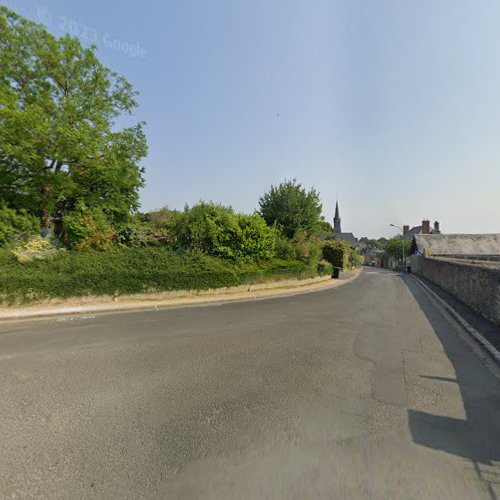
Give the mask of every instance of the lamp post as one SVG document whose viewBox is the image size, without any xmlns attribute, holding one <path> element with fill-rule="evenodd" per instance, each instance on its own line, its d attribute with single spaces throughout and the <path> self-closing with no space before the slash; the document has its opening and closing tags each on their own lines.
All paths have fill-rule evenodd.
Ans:
<svg viewBox="0 0 500 500">
<path fill-rule="evenodd" d="M 401 230 L 402 236 L 402 260 L 403 272 L 405 269 L 405 247 L 404 230 L 402 227 L 392 224 L 389 225 L 392 227 L 394 227 Z"/>
</svg>

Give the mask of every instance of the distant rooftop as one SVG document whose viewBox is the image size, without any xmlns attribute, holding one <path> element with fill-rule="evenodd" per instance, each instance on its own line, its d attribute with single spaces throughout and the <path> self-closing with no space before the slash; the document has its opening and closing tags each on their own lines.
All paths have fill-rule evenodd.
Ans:
<svg viewBox="0 0 500 500">
<path fill-rule="evenodd" d="M 353 245 L 357 245 L 358 243 L 358 239 L 352 234 L 354 233 L 338 233 L 332 232 L 334 233 L 326 233 L 319 236 L 319 239 L 324 240 L 334 238 L 339 240 L 346 241 Z"/>
<path fill-rule="evenodd" d="M 379 256 L 385 254 L 385 251 L 381 249 L 375 247 L 366 252 L 366 255 L 371 256 Z"/>
<path fill-rule="evenodd" d="M 468 255 L 472 256 L 489 255 L 500 255 L 500 234 L 494 233 L 489 234 L 415 234 L 412 246 L 412 253 L 417 251 L 428 252 L 432 255 Z"/>
</svg>

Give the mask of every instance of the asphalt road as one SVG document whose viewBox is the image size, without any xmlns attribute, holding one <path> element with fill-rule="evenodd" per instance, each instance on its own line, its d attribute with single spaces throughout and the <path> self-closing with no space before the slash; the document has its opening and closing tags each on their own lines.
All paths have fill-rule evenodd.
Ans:
<svg viewBox="0 0 500 500">
<path fill-rule="evenodd" d="M 340 288 L 290 297 L 201 307 L 0 324 L 0 494 L 2 498 L 132 498 L 358 498 L 493 499 L 500 494 L 500 383 L 442 314 L 414 282 L 389 271 L 365 270 L 360 278 Z"/>
</svg>

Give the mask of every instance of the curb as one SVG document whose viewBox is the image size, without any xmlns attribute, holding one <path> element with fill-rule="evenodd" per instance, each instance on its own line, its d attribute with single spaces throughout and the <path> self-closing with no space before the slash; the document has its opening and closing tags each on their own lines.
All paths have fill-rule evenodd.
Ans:
<svg viewBox="0 0 500 500">
<path fill-rule="evenodd" d="M 467 333 L 486 353 L 500 368 L 500 352 L 458 313 L 444 300 L 440 297 L 419 278 L 413 275 L 410 275 L 413 280 L 428 294 L 453 317 Z"/>
<path fill-rule="evenodd" d="M 246 290 L 242 290 L 241 286 L 225 289 L 216 289 L 212 291 L 203 293 L 186 290 L 177 292 L 169 298 L 160 298 L 153 296 L 127 296 L 123 302 L 102 303 L 83 305 L 66 305 L 39 307 L 29 307 L 0 311 L 0 322 L 16 321 L 75 315 L 83 315 L 108 313 L 131 312 L 145 310 L 155 310 L 202 306 L 226 303 L 277 298 L 315 292 L 338 287 L 351 283 L 363 272 L 360 268 L 353 276 L 343 280 L 334 280 L 328 276 L 299 280 L 292 284 L 288 281 L 281 281 L 245 286 Z"/>
</svg>

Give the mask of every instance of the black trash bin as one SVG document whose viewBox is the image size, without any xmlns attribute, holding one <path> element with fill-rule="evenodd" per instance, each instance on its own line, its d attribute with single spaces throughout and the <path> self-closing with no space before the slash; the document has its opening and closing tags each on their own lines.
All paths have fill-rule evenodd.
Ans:
<svg viewBox="0 0 500 500">
<path fill-rule="evenodd" d="M 340 274 L 340 268 L 336 267 L 334 267 L 333 270 L 332 278 L 338 279 Z"/>
</svg>

